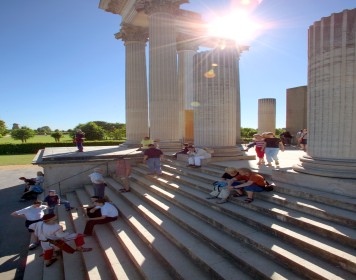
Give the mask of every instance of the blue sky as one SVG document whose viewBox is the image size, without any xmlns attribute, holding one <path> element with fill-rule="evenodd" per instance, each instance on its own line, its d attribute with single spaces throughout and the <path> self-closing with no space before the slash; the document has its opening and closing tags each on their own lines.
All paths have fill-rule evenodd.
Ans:
<svg viewBox="0 0 356 280">
<path fill-rule="evenodd" d="M 15 123 L 35 129 L 46 125 L 53 129 L 67 130 L 87 121 L 125 122 L 125 59 L 123 42 L 115 39 L 114 34 L 120 30 L 121 17 L 104 11 L 98 8 L 99 0 L 40 0 L 28 1 L 12 0 L 2 2 L 0 8 L 0 94 L 1 101 L 0 116 L 9 129 Z M 323 17 L 342 10 L 356 8 L 356 0 L 264 0 L 253 11 L 253 17 L 267 24 L 269 28 L 248 44 L 251 50 L 242 54 L 240 61 L 241 101 L 241 126 L 257 128 L 257 117 L 258 98 L 276 98 L 277 108 L 277 128 L 285 127 L 285 119 L 286 89 L 306 85 L 307 81 L 307 31 L 309 26 Z M 224 10 L 231 9 L 231 3 L 239 0 L 190 0 L 190 4 L 183 4 L 182 8 L 202 13 L 203 17 L 208 21 Z"/>
</svg>

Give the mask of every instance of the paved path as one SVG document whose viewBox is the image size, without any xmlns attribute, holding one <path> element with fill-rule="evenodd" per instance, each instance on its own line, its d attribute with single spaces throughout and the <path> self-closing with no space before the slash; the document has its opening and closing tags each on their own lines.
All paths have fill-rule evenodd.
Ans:
<svg viewBox="0 0 356 280">
<path fill-rule="evenodd" d="M 290 169 L 294 165 L 300 162 L 299 158 L 301 158 L 304 154 L 305 156 L 305 152 L 293 146 L 288 146 L 284 152 L 280 151 L 278 155 L 280 164 L 280 169 Z M 243 160 L 237 161 L 217 162 L 215 163 L 224 166 L 229 166 L 239 168 L 246 167 L 251 169 L 256 172 L 261 172 L 259 173 L 271 175 L 272 171 L 276 167 L 268 167 L 264 165 L 257 165 L 258 159 L 255 160 Z M 250 155 L 256 155 L 254 148 L 252 148 L 245 154 Z"/>
<path fill-rule="evenodd" d="M 1 223 L 0 230 L 0 280 L 19 280 L 23 278 L 23 274 L 26 262 L 29 240 L 30 235 L 24 225 L 25 221 L 24 219 L 13 217 L 9 215 L 14 211 L 19 210 L 31 204 L 18 201 L 22 194 L 23 190 L 21 182 L 18 178 L 22 176 L 31 178 L 36 176 L 36 172 L 43 169 L 39 167 L 30 165 L 21 165 L 19 166 L 0 166 L 0 219 Z"/>
</svg>

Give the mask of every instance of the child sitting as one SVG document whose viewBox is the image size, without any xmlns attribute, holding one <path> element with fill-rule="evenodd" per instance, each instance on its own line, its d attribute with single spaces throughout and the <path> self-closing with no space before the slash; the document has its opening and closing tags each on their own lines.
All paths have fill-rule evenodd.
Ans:
<svg viewBox="0 0 356 280">
<path fill-rule="evenodd" d="M 54 214 L 54 210 L 57 205 L 61 205 L 62 203 L 65 207 L 66 211 L 69 211 L 74 208 L 70 206 L 70 202 L 66 200 L 61 200 L 59 196 L 57 195 L 55 190 L 49 190 L 48 195 L 44 198 L 43 202 L 47 204 L 48 208 L 48 214 Z"/>
</svg>

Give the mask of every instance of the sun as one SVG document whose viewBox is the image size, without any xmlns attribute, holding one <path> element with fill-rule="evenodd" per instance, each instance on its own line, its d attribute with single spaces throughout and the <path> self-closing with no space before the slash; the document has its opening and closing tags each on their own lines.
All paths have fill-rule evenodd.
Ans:
<svg viewBox="0 0 356 280">
<path fill-rule="evenodd" d="M 226 15 L 218 17 L 210 21 L 207 28 L 209 37 L 210 36 L 231 39 L 239 43 L 248 43 L 250 42 L 259 35 L 262 29 L 262 24 L 252 17 L 248 11 L 244 10 L 236 10 Z"/>
</svg>

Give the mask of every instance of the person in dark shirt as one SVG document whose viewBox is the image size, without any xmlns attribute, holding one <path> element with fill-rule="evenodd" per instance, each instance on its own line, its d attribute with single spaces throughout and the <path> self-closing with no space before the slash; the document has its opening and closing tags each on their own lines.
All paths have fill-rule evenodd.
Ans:
<svg viewBox="0 0 356 280">
<path fill-rule="evenodd" d="M 272 162 L 274 159 L 276 167 L 279 167 L 279 163 L 278 154 L 279 150 L 284 151 L 284 146 L 280 138 L 275 137 L 274 133 L 270 132 L 268 132 L 263 134 L 263 135 L 265 139 L 265 144 L 263 148 L 261 149 L 265 151 L 265 153 L 267 161 L 267 166 L 272 166 Z"/>
<path fill-rule="evenodd" d="M 74 208 L 70 206 L 70 202 L 62 199 L 57 195 L 55 190 L 49 190 L 48 195 L 44 198 L 43 202 L 47 204 L 48 208 L 48 214 L 54 214 L 55 207 L 60 205 L 64 205 L 67 212 Z"/>
<path fill-rule="evenodd" d="M 143 158 L 144 163 L 147 163 L 147 168 L 148 166 L 149 171 L 148 175 L 154 175 L 155 173 L 158 175 L 162 174 L 161 165 L 161 160 L 163 157 L 163 152 L 159 149 L 155 148 L 154 144 L 149 144 L 148 147 L 148 149 L 144 151 L 144 160 Z"/>
</svg>

